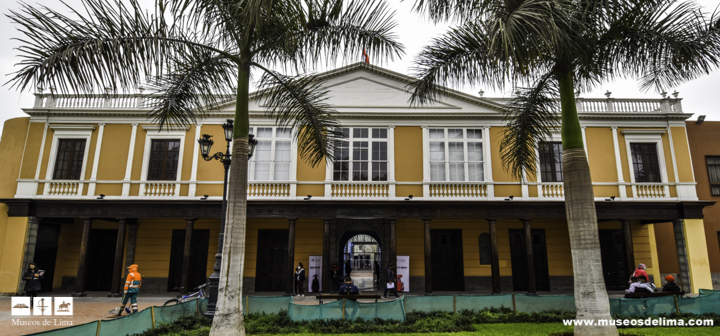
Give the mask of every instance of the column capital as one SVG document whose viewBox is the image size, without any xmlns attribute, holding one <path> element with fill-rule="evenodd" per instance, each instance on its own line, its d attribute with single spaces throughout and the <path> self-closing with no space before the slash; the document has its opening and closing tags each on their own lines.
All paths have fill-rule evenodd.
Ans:
<svg viewBox="0 0 720 336">
<path fill-rule="evenodd" d="M 489 222 L 497 222 L 497 218 L 487 218 L 485 219 Z"/>
<path fill-rule="evenodd" d="M 196 218 L 192 218 L 188 217 L 183 219 L 185 220 L 185 221 L 189 223 L 190 222 L 194 222 L 198 219 Z"/>
<path fill-rule="evenodd" d="M 431 222 L 432 218 L 422 218 L 423 222 L 427 224 L 427 223 Z"/>
<path fill-rule="evenodd" d="M 298 218 L 296 217 L 290 217 L 286 219 L 290 222 L 296 222 Z"/>
<path fill-rule="evenodd" d="M 530 223 L 532 219 L 524 218 L 519 219 L 524 223 Z"/>
</svg>

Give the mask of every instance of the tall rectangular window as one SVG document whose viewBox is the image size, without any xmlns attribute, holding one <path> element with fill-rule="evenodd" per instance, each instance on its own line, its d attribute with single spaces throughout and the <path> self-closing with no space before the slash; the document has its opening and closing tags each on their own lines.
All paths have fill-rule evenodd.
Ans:
<svg viewBox="0 0 720 336">
<path fill-rule="evenodd" d="M 81 177 L 86 141 L 85 139 L 60 139 L 58 142 L 58 147 L 54 170 L 53 179 L 62 180 L 79 180 Z"/>
<path fill-rule="evenodd" d="M 563 182 L 562 142 L 544 142 L 539 144 L 541 179 L 544 182 Z"/>
<path fill-rule="evenodd" d="M 656 143 L 631 143 L 630 145 L 635 182 L 662 182 L 660 174 L 658 156 Z"/>
<path fill-rule="evenodd" d="M 342 128 L 340 131 L 346 139 L 340 140 L 336 140 L 334 144 L 334 154 L 333 181 L 387 181 L 388 167 L 387 128 Z"/>
<path fill-rule="evenodd" d="M 148 180 L 177 180 L 177 174 L 180 145 L 180 139 L 163 139 L 161 140 L 152 140 L 150 158 L 150 164 L 148 172 Z"/>
<path fill-rule="evenodd" d="M 720 196 L 720 156 L 706 156 L 706 162 L 709 176 L 709 180 L 711 189 L 711 194 L 714 196 Z"/>
<path fill-rule="evenodd" d="M 429 130 L 429 143 L 430 177 L 431 181 L 484 181 L 484 163 L 482 129 L 470 129 L 454 128 L 446 129 L 434 128 Z"/>
<path fill-rule="evenodd" d="M 252 180 L 259 181 L 288 181 L 290 178 L 291 156 L 291 143 L 292 137 L 290 128 L 268 127 L 257 127 L 249 129 L 253 133 L 258 141 L 256 148 L 250 163 L 250 175 Z"/>
</svg>

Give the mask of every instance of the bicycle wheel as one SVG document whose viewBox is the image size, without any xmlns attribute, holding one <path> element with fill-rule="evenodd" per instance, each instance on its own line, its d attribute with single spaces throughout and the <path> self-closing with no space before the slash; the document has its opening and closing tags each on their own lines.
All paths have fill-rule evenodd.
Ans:
<svg viewBox="0 0 720 336">
<path fill-rule="evenodd" d="M 166 301 L 163 306 L 166 306 L 179 304 L 179 300 L 177 299 L 172 299 L 167 301 Z"/>
</svg>

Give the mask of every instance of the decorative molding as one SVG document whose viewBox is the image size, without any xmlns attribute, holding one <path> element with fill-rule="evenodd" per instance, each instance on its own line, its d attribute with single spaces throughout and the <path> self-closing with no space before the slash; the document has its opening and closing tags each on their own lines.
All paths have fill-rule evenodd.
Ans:
<svg viewBox="0 0 720 336">
<path fill-rule="evenodd" d="M 151 124 L 153 125 L 142 125 L 142 128 L 147 131 L 155 131 L 165 133 L 181 133 L 179 132 L 185 133 L 188 129 L 189 131 L 189 126 L 187 125 L 172 125 L 172 129 L 161 129 L 159 125 L 155 124 Z"/>
<path fill-rule="evenodd" d="M 79 125 L 57 124 L 49 124 L 50 128 L 56 131 L 70 131 L 75 132 L 92 131 L 98 128 L 94 125 Z"/>
<path fill-rule="evenodd" d="M 666 129 L 625 129 L 620 132 L 625 135 L 660 135 L 664 134 L 668 130 Z"/>
</svg>

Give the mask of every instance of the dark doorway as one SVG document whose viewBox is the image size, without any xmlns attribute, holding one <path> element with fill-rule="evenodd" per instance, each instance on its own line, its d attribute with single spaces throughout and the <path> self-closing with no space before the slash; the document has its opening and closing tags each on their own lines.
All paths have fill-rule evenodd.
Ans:
<svg viewBox="0 0 720 336">
<path fill-rule="evenodd" d="M 529 283 L 528 278 L 527 251 L 526 247 L 524 230 L 520 229 L 510 229 L 509 232 L 511 253 L 513 288 L 514 291 L 527 291 Z M 535 267 L 536 289 L 539 291 L 550 291 L 547 251 L 544 229 L 532 229 L 531 231 L 534 263 Z"/>
<path fill-rule="evenodd" d="M 282 229 L 263 229 L 258 231 L 258 245 L 256 263 L 255 291 L 285 291 L 288 268 L 288 257 L 288 239 L 289 231 Z M 305 265 L 306 269 L 310 265 Z"/>
<path fill-rule="evenodd" d="M 111 291 L 115 249 L 118 231 L 115 229 L 91 229 L 89 237 L 87 254 L 86 291 Z"/>
<path fill-rule="evenodd" d="M 188 283 L 188 292 L 191 293 L 194 288 L 206 282 L 209 236 L 209 230 L 204 229 L 193 230 L 191 241 L 191 250 Z M 182 268 L 186 230 L 182 229 L 173 230 L 171 250 L 170 266 L 168 280 L 168 286 L 167 290 L 171 292 L 181 284 Z"/>
<path fill-rule="evenodd" d="M 46 224 L 40 223 L 38 230 L 33 262 L 37 265 L 38 269 L 45 270 L 45 274 L 41 280 L 41 292 L 51 292 L 52 290 L 57 253 L 59 236 L 61 227 L 58 225 Z"/>
<path fill-rule="evenodd" d="M 603 271 L 604 278 L 607 289 L 612 290 L 621 290 L 627 288 L 629 276 L 622 230 L 599 230 Z"/>
<path fill-rule="evenodd" d="M 432 283 L 433 291 L 464 291 L 464 274 L 462 234 L 462 230 L 458 229 L 452 230 L 431 230 L 432 273 Z"/>
</svg>

